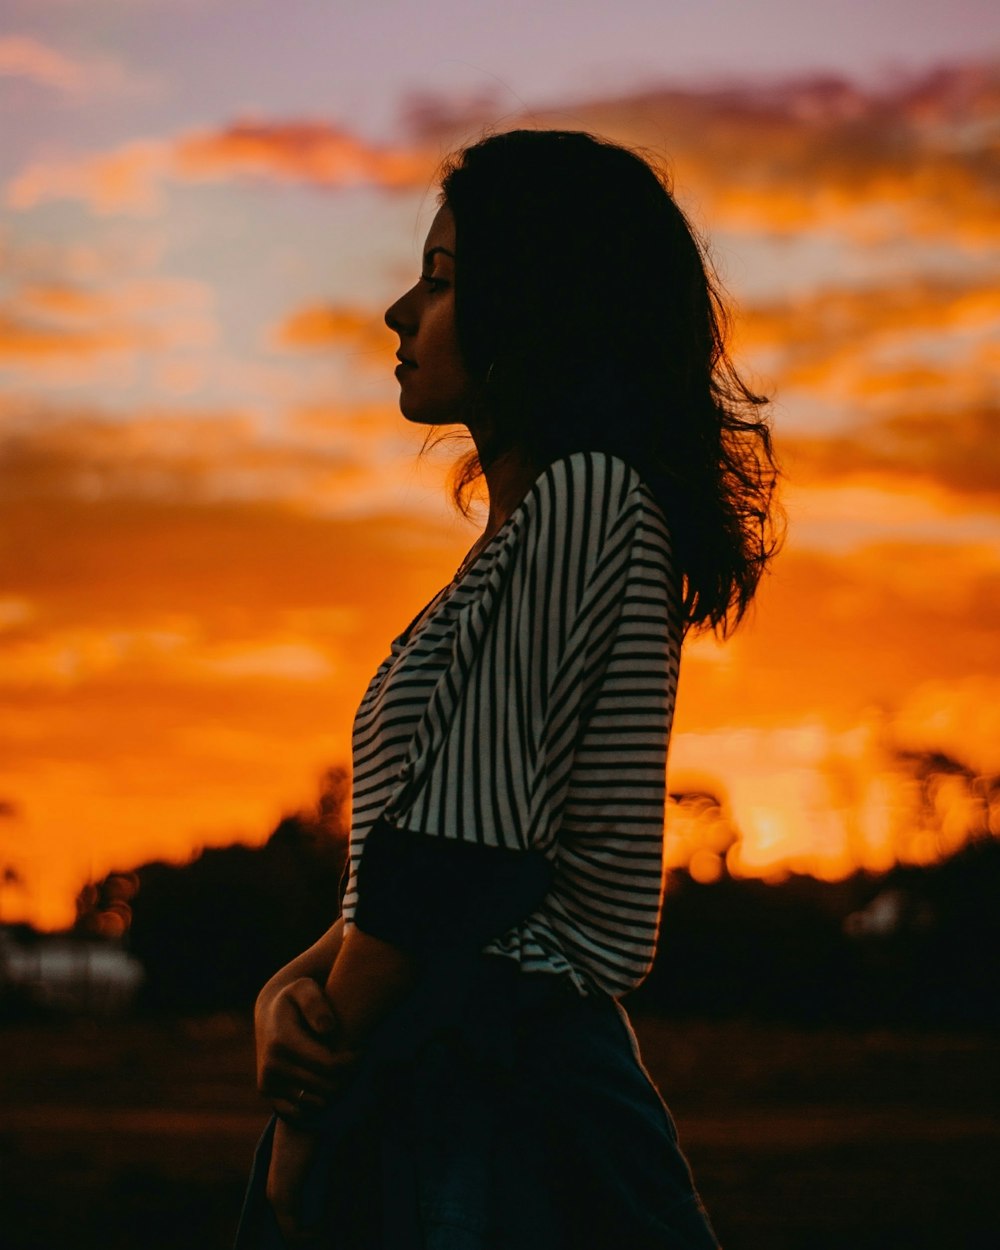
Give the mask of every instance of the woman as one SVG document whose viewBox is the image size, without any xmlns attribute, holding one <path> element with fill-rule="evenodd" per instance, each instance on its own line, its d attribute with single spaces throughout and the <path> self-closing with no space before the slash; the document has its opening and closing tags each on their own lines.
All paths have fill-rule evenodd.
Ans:
<svg viewBox="0 0 1000 1250">
<path fill-rule="evenodd" d="M 727 632 L 742 618 L 777 544 L 773 492 L 777 474 L 761 398 L 742 384 L 724 350 L 725 314 L 694 236 L 662 176 L 638 154 L 581 132 L 518 131 L 487 137 L 447 163 L 418 281 L 385 314 L 399 341 L 400 408 L 406 420 L 430 426 L 466 425 L 475 445 L 456 476 L 456 503 L 481 473 L 490 492 L 487 526 L 448 585 L 410 622 L 373 678 L 355 717 L 351 848 L 338 923 L 263 988 L 256 1009 L 259 1086 L 276 1111 L 258 1149 L 237 1245 L 489 1247 L 717 1247 L 666 1106 L 647 1073 L 620 997 L 645 979 L 659 929 L 666 758 L 682 639 L 690 628 Z"/>
</svg>

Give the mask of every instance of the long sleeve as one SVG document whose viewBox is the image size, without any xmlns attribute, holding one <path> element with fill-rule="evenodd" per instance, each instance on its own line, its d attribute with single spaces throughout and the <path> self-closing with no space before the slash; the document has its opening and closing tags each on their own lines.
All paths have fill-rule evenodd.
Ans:
<svg viewBox="0 0 1000 1250">
<path fill-rule="evenodd" d="M 637 976 L 657 930 L 666 758 L 679 654 L 676 586 L 664 516 L 634 468 L 607 453 L 577 452 L 548 466 L 450 598 L 440 601 L 432 620 L 394 656 L 356 729 L 356 739 L 367 750 L 378 712 L 387 725 L 398 702 L 420 701 L 392 786 L 381 789 L 382 805 L 352 837 L 351 865 L 344 895 L 345 924 L 368 922 L 416 940 L 448 918 L 464 917 L 457 930 L 478 943 L 491 935 L 471 920 L 477 913 L 494 921 L 494 949 L 529 963 L 575 968 L 591 984 L 616 985 Z M 527 863 L 541 858 L 550 870 L 545 878 Z M 460 858 L 445 861 L 449 843 Z"/>
<path fill-rule="evenodd" d="M 680 642 L 676 587 L 665 528 L 651 512 L 637 504 L 621 516 L 581 619 L 575 654 L 566 668 L 556 712 L 550 717 L 547 762 L 554 793 L 553 806 L 560 814 L 553 885 L 546 900 L 546 921 L 571 963 L 587 970 L 591 981 L 614 994 L 641 982 L 651 967 L 658 935 L 662 897 L 667 755 L 679 668 Z"/>
</svg>

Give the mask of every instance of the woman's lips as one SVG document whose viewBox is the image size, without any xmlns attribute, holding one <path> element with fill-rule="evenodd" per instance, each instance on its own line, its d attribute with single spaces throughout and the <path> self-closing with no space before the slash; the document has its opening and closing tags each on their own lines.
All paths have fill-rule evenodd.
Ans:
<svg viewBox="0 0 1000 1250">
<path fill-rule="evenodd" d="M 417 366 L 412 362 L 403 358 L 401 358 L 399 363 L 394 371 L 395 376 L 398 378 L 404 373 L 417 368 Z"/>
</svg>

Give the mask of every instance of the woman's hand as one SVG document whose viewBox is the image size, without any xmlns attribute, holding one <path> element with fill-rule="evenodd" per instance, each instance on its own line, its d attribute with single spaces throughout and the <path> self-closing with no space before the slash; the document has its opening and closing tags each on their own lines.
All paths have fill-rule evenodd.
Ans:
<svg viewBox="0 0 1000 1250">
<path fill-rule="evenodd" d="M 304 1183 L 316 1146 L 316 1137 L 307 1131 L 294 1127 L 279 1118 L 275 1126 L 266 1190 L 266 1195 L 283 1238 L 287 1245 L 303 1250 L 319 1244 L 323 1229 L 305 1227 L 301 1221 L 301 1205 Z"/>
<path fill-rule="evenodd" d="M 271 1103 L 278 1115 L 301 1128 L 305 1127 L 310 1116 L 327 1104 L 349 1081 L 360 1055 L 360 1051 L 344 1048 L 341 1024 L 330 1002 L 317 982 L 309 977 L 301 977 L 287 984 L 271 997 L 259 1000 L 255 1014 L 258 1089 Z"/>
</svg>

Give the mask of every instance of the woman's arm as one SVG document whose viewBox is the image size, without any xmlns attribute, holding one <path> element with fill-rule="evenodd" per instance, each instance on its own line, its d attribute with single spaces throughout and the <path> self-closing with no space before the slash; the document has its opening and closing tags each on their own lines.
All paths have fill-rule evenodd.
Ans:
<svg viewBox="0 0 1000 1250">
<path fill-rule="evenodd" d="M 309 1002 L 317 996 L 323 1003 L 314 1010 L 313 1019 L 327 1018 L 337 1026 L 336 1046 L 357 1054 L 376 1024 L 411 984 L 416 970 L 416 958 L 401 949 L 365 933 L 352 924 L 345 934 L 340 920 L 321 940 L 272 978 L 257 1002 L 264 1022 L 281 1006 L 282 998 L 309 984 Z M 267 1196 L 283 1236 L 289 1244 L 315 1244 L 301 1224 L 301 1190 L 316 1148 L 316 1139 L 306 1124 L 297 1126 L 285 1116 L 276 1123 L 267 1182 Z M 325 976 L 325 993 L 313 978 L 320 974 Z M 303 1081 L 303 1088 L 316 1088 Z"/>
<path fill-rule="evenodd" d="M 419 962 L 413 953 L 370 935 L 353 924 L 343 935 L 337 955 L 325 985 L 325 994 L 340 1022 L 343 1032 L 343 1045 L 352 1050 L 361 1049 L 376 1025 L 415 981 Z"/>
<path fill-rule="evenodd" d="M 276 995 L 289 984 L 301 978 L 308 978 L 320 985 L 324 983 L 332 968 L 342 942 L 343 930 L 343 917 L 339 917 L 330 929 L 309 948 L 275 973 L 260 991 L 255 1004 L 255 1018 L 268 1008 Z"/>
<path fill-rule="evenodd" d="M 339 919 L 315 944 L 277 972 L 260 991 L 255 1006 L 254 1017 L 257 1057 L 257 1082 L 259 1091 L 271 1101 L 277 1113 L 291 1120 L 300 1119 L 339 1091 L 357 1058 L 345 1044 L 341 1023 L 323 989 L 342 944 L 343 920 Z"/>
</svg>

